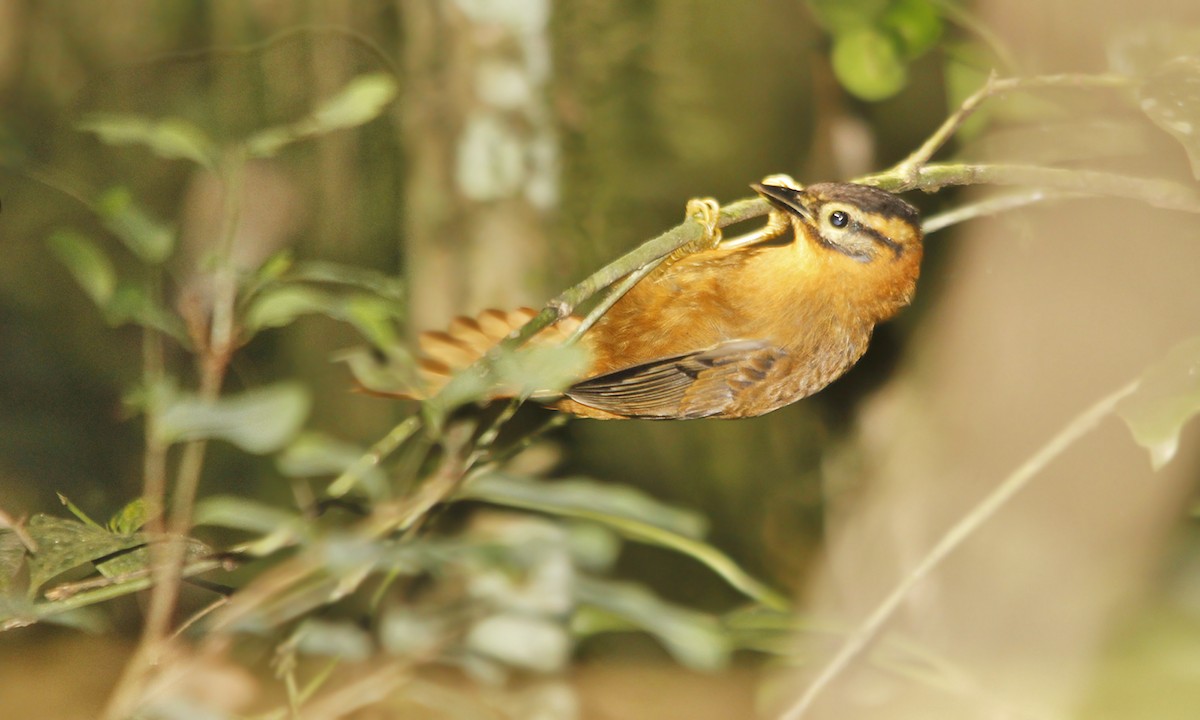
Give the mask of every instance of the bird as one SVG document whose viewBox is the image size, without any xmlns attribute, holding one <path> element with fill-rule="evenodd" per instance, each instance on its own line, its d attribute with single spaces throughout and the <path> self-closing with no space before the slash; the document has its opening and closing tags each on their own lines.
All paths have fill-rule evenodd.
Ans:
<svg viewBox="0 0 1200 720">
<path fill-rule="evenodd" d="M 870 186 L 852 183 L 820 183 L 803 186 L 785 175 L 774 175 L 750 186 L 771 206 L 766 226 L 736 238 L 723 238 L 716 226 L 717 203 L 709 198 L 688 203 L 706 224 L 706 238 L 697 249 L 676 253 L 636 284 L 578 339 L 590 359 L 583 377 L 547 403 L 552 409 L 593 419 L 651 419 L 748 418 L 765 414 L 814 394 L 848 371 L 865 352 L 876 325 L 892 318 L 914 298 L 924 249 L 919 211 L 895 194 Z M 420 361 L 426 397 L 536 313 L 530 308 L 508 312 L 489 310 L 473 318 L 459 317 L 447 331 L 422 334 L 419 342 L 424 355 Z M 534 335 L 532 343 L 560 343 L 579 327 L 580 317 L 570 316 Z"/>
</svg>

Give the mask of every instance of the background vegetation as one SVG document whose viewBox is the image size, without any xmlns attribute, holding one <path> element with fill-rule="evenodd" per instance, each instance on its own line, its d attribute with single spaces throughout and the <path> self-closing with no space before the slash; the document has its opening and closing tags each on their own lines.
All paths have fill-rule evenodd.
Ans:
<svg viewBox="0 0 1200 720">
<path fill-rule="evenodd" d="M 1200 706 L 1194 439 L 1178 433 L 1195 408 L 1200 259 L 1195 128 L 1200 126 L 1200 17 L 1190 2 L 1139 5 L 786 0 L 749 4 L 656 2 L 20 2 L 0 2 L 0 514 L 1 699 L 15 716 L 48 717 L 731 717 L 1193 717 Z M 779 171 L 809 182 L 888 171 L 874 180 L 897 189 L 953 229 L 932 235 L 917 305 L 878 334 L 865 361 L 820 396 L 760 419 L 732 422 L 562 424 L 537 407 L 470 408 L 480 388 L 467 378 L 424 408 L 347 392 L 406 378 L 414 334 L 487 307 L 538 306 L 634 246 L 680 223 L 687 197 L 745 198 L 749 182 Z M 995 72 L 1004 78 L 954 130 L 953 164 L 909 156 Z M 571 352 L 503 355 L 489 372 L 537 385 L 560 381 Z M 946 184 L 981 185 L 971 192 L 932 191 Z M 167 530 L 190 541 L 149 543 Z"/>
</svg>

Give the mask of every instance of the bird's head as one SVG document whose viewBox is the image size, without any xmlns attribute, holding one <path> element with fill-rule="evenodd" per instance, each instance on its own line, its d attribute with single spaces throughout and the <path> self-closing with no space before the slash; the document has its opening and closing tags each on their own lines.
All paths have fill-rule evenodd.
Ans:
<svg viewBox="0 0 1200 720">
<path fill-rule="evenodd" d="M 817 262 L 821 268 L 839 268 L 842 272 L 833 273 L 848 291 L 854 286 L 877 301 L 877 317 L 888 317 L 912 299 L 924 246 L 919 211 L 896 195 L 870 186 L 850 183 L 820 183 L 801 188 L 768 180 L 751 186 L 775 208 L 790 218 L 802 264 Z"/>
<path fill-rule="evenodd" d="M 866 263 L 900 260 L 910 253 L 920 254 L 923 247 L 919 213 L 915 208 L 894 194 L 869 186 L 850 183 L 822 183 L 800 188 L 768 183 L 751 186 L 775 207 L 788 215 L 799 235 L 818 247 L 837 252 L 851 259 Z"/>
</svg>

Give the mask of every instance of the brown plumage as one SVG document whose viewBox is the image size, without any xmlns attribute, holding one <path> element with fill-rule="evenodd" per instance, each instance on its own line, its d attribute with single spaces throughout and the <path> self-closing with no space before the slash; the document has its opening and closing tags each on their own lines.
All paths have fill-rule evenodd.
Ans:
<svg viewBox="0 0 1200 720">
<path fill-rule="evenodd" d="M 788 183 L 766 183 L 754 186 L 783 216 L 767 227 L 790 230 L 761 232 L 749 240 L 733 239 L 680 258 L 650 274 L 619 300 L 580 340 L 592 357 L 589 374 L 550 405 L 554 408 L 586 417 L 676 419 L 711 417 L 731 418 L 761 415 L 817 392 L 849 369 L 865 351 L 875 325 L 894 316 L 913 297 L 922 254 L 922 237 L 917 210 L 890 193 L 855 184 L 820 184 L 801 189 Z M 534 313 L 524 308 L 514 313 L 486 312 L 475 319 L 459 318 L 447 333 L 426 333 L 421 340 L 425 379 L 436 388 L 453 369 L 464 367 Z M 536 336 L 534 342 L 559 342 L 578 326 L 578 318 L 568 318 Z"/>
</svg>

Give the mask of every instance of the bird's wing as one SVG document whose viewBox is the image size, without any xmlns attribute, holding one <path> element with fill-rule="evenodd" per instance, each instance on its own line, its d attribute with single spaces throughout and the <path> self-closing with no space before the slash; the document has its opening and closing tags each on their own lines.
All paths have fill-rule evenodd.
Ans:
<svg viewBox="0 0 1200 720">
<path fill-rule="evenodd" d="M 698 418 L 717 414 L 727 409 L 742 390 L 764 379 L 767 373 L 786 352 L 761 340 L 735 340 L 724 342 L 703 350 L 657 359 L 588 379 L 571 387 L 565 394 L 580 404 L 625 417 L 658 418 Z"/>
</svg>

